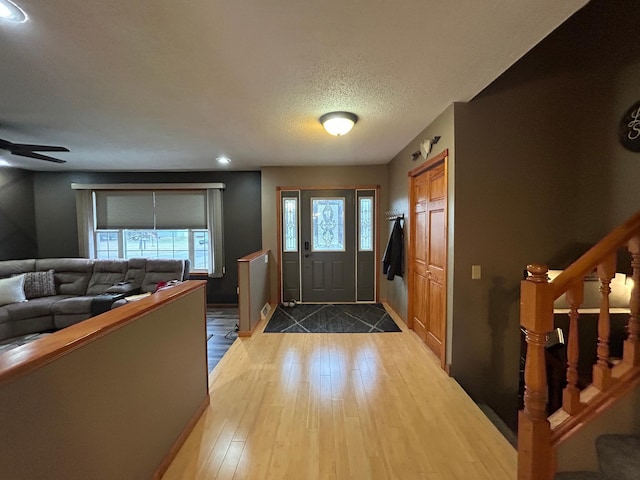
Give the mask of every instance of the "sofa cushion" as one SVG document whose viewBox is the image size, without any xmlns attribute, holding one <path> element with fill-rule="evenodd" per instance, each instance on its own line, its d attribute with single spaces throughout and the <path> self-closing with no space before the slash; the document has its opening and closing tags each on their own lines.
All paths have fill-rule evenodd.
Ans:
<svg viewBox="0 0 640 480">
<path fill-rule="evenodd" d="M 0 335 L 2 339 L 11 338 L 23 335 L 45 332 L 53 331 L 55 328 L 52 314 L 38 317 L 21 319 L 0 324 Z"/>
<path fill-rule="evenodd" d="M 85 295 L 93 270 L 94 260 L 77 258 L 52 258 L 48 259 L 36 259 L 36 271 L 45 271 L 53 268 L 56 285 L 56 289 L 59 294 L 68 295 Z"/>
<path fill-rule="evenodd" d="M 24 260 L 8 260 L 0 262 L 0 278 L 12 276 L 23 273 L 35 271 L 35 259 L 28 259 Z"/>
<path fill-rule="evenodd" d="M 53 318 L 53 322 L 56 329 L 62 329 L 81 322 L 90 318 L 91 318 L 91 313 L 82 313 L 80 314 L 73 314 L 55 315 Z"/>
<path fill-rule="evenodd" d="M 27 299 L 39 298 L 40 297 L 56 295 L 54 276 L 54 270 L 48 270 L 41 272 L 28 272 L 24 274 L 24 292 Z"/>
<path fill-rule="evenodd" d="M 0 307 L 7 312 L 10 321 L 14 321 L 38 317 L 51 316 L 52 314 L 51 307 L 61 299 L 68 298 L 67 296 L 50 296 L 46 297 L 37 298 L 19 303 L 14 303 Z"/>
<path fill-rule="evenodd" d="M 5 308 L 4 307 L 0 307 L 0 324 L 4 323 L 9 321 L 9 315 Z M 1 333 L 0 336 L 1 337 L 2 337 Z"/>
<path fill-rule="evenodd" d="M 97 295 L 105 293 L 107 289 L 117 283 L 124 281 L 124 279 L 128 269 L 128 261 L 119 259 L 117 260 L 97 260 L 94 265 L 93 272 L 87 288 L 87 295 Z"/>
<path fill-rule="evenodd" d="M 124 280 L 137 285 L 142 285 L 143 280 L 145 275 L 145 271 L 147 259 L 145 258 L 131 258 L 128 262 L 128 269 Z"/>
<path fill-rule="evenodd" d="M 141 292 L 153 292 L 157 289 L 157 284 L 162 281 L 166 282 L 172 280 L 182 280 L 184 272 L 184 263 L 182 260 L 164 259 L 147 259 L 144 279 L 143 279 L 141 287 Z"/>
<path fill-rule="evenodd" d="M 51 311 L 54 315 L 77 314 L 91 313 L 91 307 L 94 297 L 92 296 L 76 296 L 74 297 L 69 297 L 55 302 L 51 307 Z"/>
<path fill-rule="evenodd" d="M 24 289 L 25 274 L 21 274 L 13 277 L 0 279 L 0 306 L 25 302 L 26 300 Z"/>
</svg>

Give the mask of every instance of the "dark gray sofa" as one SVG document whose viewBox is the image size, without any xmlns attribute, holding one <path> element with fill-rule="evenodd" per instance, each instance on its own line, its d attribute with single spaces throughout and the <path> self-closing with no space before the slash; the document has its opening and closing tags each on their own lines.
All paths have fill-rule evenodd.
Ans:
<svg viewBox="0 0 640 480">
<path fill-rule="evenodd" d="M 55 294 L 43 296 L 27 297 L 27 300 L 0 306 L 0 340 L 35 333 L 58 330 L 87 319 L 96 313 L 96 301 L 108 302 L 109 298 L 103 296 L 109 292 L 126 294 L 154 292 L 159 281 L 188 280 L 189 260 L 152 259 L 136 258 L 127 260 L 121 259 L 100 260 L 76 258 L 50 258 L 0 261 L 0 279 L 32 272 L 46 272 L 50 276 L 52 271 Z M 48 290 L 52 294 L 53 285 Z"/>
</svg>

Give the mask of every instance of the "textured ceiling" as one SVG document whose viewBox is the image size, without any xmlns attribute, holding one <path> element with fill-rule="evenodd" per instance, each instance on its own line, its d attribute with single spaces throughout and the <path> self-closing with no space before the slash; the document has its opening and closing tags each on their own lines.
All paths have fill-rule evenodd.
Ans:
<svg viewBox="0 0 640 480">
<path fill-rule="evenodd" d="M 165 170 L 254 169 L 267 165 L 368 164 L 386 163 L 453 101 L 468 101 L 588 0 L 393 0 L 195 0 L 187 1 L 147 0 L 23 0 L 19 2 L 31 20 L 18 26 L 0 22 L 0 137 L 15 142 L 64 145 L 72 151 L 56 155 L 69 163 L 59 165 L 2 154 L 13 166 L 35 170 Z M 344 137 L 331 137 L 318 122 L 319 115 L 334 110 L 351 110 L 361 118 L 351 133 Z M 223 154 L 232 158 L 230 166 L 220 167 L 214 159 Z"/>
</svg>

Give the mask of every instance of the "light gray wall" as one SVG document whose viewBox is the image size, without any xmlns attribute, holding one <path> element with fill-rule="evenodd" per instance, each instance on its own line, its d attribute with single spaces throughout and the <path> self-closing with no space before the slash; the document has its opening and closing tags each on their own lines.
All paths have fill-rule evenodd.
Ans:
<svg viewBox="0 0 640 480">
<path fill-rule="evenodd" d="M 197 288 L 163 304 L 152 298 L 140 300 L 139 305 L 127 305 L 65 329 L 67 342 L 86 336 L 90 328 L 104 326 L 107 317 L 116 322 L 135 311 L 149 310 L 123 326 L 66 351 L 41 367 L 0 384 L 0 447 L 4 455 L 0 467 L 0 478 L 6 479 L 135 480 L 151 478 L 184 429 L 207 399 L 208 383 L 205 337 L 205 288 Z M 40 341 L 54 343 L 53 335 Z"/>
<path fill-rule="evenodd" d="M 354 166 L 338 167 L 334 166 L 318 167 L 264 167 L 261 172 L 262 218 L 262 248 L 271 250 L 270 267 L 271 284 L 270 289 L 273 302 L 277 302 L 279 288 L 277 284 L 277 248 L 276 187 L 285 187 L 373 186 L 380 185 L 380 211 L 377 219 L 383 224 L 384 211 L 387 204 L 387 165 L 372 165 L 370 166 Z M 381 250 L 385 249 L 386 239 L 381 239 Z M 383 252 L 379 252 L 378 261 L 381 261 Z M 382 225 L 383 238 L 385 225 Z"/>
<path fill-rule="evenodd" d="M 34 258 L 38 255 L 37 244 L 35 214 L 33 188 L 33 176 L 31 172 L 13 168 L 0 168 L 0 260 L 4 260 L 28 258 Z"/>
</svg>

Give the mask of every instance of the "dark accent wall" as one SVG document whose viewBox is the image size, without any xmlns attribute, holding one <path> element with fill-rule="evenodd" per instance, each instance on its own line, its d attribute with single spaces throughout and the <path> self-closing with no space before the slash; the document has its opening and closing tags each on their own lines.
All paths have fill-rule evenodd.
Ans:
<svg viewBox="0 0 640 480">
<path fill-rule="evenodd" d="M 640 208 L 640 154 L 624 150 L 617 142 L 618 123 L 627 109 L 640 98 L 640 44 L 634 41 L 640 16 L 636 1 L 593 0 L 469 103 L 455 105 L 456 162 L 455 167 L 455 230 L 453 303 L 452 374 L 475 400 L 487 403 L 514 430 L 517 424 L 520 344 L 519 311 L 519 283 L 527 263 L 545 263 L 554 268 L 564 268 L 590 246 Z M 482 265 L 482 280 L 471 280 L 471 268 L 475 264 Z"/>
<path fill-rule="evenodd" d="M 45 172 L 37 172 L 33 174 L 33 196 L 35 204 L 38 252 L 40 257 L 74 257 L 79 255 L 76 218 L 75 195 L 70 183 L 182 183 L 223 182 L 226 186 L 223 196 L 224 214 L 224 241 L 226 274 L 222 278 L 208 279 L 207 303 L 234 304 L 238 302 L 236 290 L 238 284 L 237 267 L 237 259 L 261 249 L 261 185 L 260 172 L 211 172 L 67 172 L 63 173 Z"/>
<path fill-rule="evenodd" d="M 13 168 L 0 168 L 0 260 L 4 260 L 28 258 L 35 258 L 37 254 L 36 224 L 33 193 L 32 172 Z"/>
</svg>

